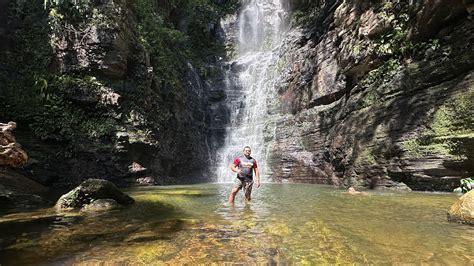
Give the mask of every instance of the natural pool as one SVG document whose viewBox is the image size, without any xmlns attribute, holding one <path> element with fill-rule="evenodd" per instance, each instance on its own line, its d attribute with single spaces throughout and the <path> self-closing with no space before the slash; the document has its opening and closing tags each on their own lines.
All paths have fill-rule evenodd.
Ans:
<svg viewBox="0 0 474 266">
<path fill-rule="evenodd" d="M 253 201 L 250 205 L 243 204 L 243 194 L 239 193 L 235 206 L 230 206 L 225 202 L 232 184 L 205 184 L 201 185 L 143 188 L 127 191 L 137 202 L 133 206 L 106 213 L 56 213 L 53 209 L 0 216 L 0 265 L 51 264 L 102 264 L 100 262 L 134 264 L 233 263 L 331 264 L 415 264 L 472 265 L 474 261 L 474 226 L 447 223 L 446 211 L 457 198 L 455 194 L 439 193 L 401 193 L 369 191 L 369 195 L 351 195 L 328 186 L 301 184 L 264 184 L 260 189 L 254 189 Z"/>
</svg>

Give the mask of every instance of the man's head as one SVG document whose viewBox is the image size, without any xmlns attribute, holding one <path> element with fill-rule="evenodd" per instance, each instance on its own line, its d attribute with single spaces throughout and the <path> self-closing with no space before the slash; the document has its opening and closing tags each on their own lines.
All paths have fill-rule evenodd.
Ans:
<svg viewBox="0 0 474 266">
<path fill-rule="evenodd" d="M 246 157 L 250 157 L 251 152 L 251 148 L 249 146 L 245 146 L 243 150 L 243 153 Z"/>
</svg>

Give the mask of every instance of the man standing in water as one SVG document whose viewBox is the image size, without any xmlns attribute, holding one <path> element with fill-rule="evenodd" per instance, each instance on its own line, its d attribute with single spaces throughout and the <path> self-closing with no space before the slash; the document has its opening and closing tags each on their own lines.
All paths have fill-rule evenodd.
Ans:
<svg viewBox="0 0 474 266">
<path fill-rule="evenodd" d="M 228 200 L 229 203 L 233 203 L 236 195 L 240 189 L 244 188 L 245 197 L 246 201 L 250 203 L 253 183 L 253 170 L 255 173 L 256 179 L 256 183 L 257 189 L 260 185 L 260 177 L 257 165 L 256 160 L 250 156 L 251 152 L 251 148 L 247 145 L 243 150 L 243 155 L 235 159 L 233 163 L 230 168 L 234 172 L 238 174 L 235 180 L 234 185 Z"/>
</svg>

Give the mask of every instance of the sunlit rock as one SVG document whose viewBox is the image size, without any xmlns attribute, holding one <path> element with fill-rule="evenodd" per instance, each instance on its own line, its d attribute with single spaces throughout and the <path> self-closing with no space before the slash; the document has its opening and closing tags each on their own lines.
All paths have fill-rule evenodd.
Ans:
<svg viewBox="0 0 474 266">
<path fill-rule="evenodd" d="M 133 162 L 132 164 L 128 166 L 129 172 L 130 173 L 134 173 L 132 174 L 139 173 L 144 173 L 147 169 L 141 165 L 137 162 Z"/>
<path fill-rule="evenodd" d="M 156 184 L 156 180 L 152 177 L 148 176 L 146 177 L 142 177 L 137 179 L 136 182 L 138 185 L 147 186 L 155 185 Z"/>
<path fill-rule="evenodd" d="M 15 137 L 13 136 L 11 131 L 16 128 L 16 122 L 9 122 L 6 124 L 0 122 L 0 166 L 6 166 L 16 168 L 23 166 L 27 162 L 28 158 L 26 153 L 16 141 Z"/>
<path fill-rule="evenodd" d="M 451 206 L 447 213 L 448 221 L 452 222 L 456 222 L 469 224 L 474 225 L 474 189 L 465 194 L 456 202 Z"/>
</svg>

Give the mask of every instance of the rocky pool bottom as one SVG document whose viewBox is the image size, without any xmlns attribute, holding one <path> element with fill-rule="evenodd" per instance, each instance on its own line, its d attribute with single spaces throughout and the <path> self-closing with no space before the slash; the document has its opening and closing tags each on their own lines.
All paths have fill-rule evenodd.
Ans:
<svg viewBox="0 0 474 266">
<path fill-rule="evenodd" d="M 453 193 L 402 193 L 371 191 L 366 195 L 351 195 L 328 186 L 301 184 L 266 184 L 255 190 L 252 204 L 244 204 L 242 192 L 238 195 L 236 204 L 232 207 L 225 202 L 232 184 L 204 184 L 199 185 L 142 188 L 126 191 L 136 200 L 135 204 L 121 209 L 101 213 L 57 212 L 53 209 L 0 216 L 0 265 L 55 264 L 99 264 L 105 261 L 111 263 L 145 264 L 222 263 L 276 263 L 315 264 L 319 263 L 416 264 L 470 265 L 474 264 L 474 227 L 447 222 L 446 211 L 458 197 Z"/>
</svg>

